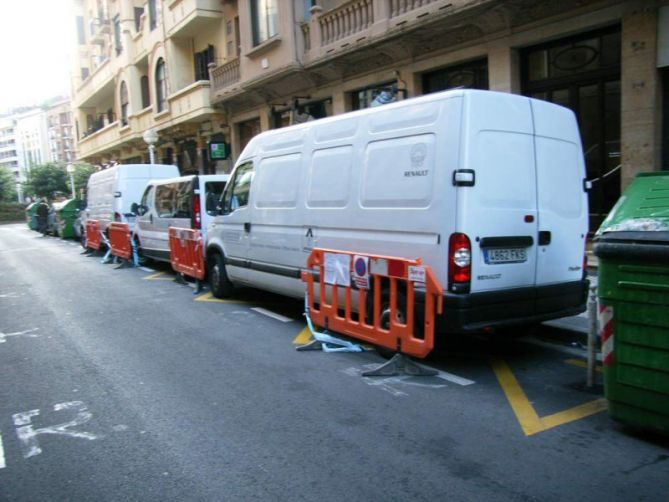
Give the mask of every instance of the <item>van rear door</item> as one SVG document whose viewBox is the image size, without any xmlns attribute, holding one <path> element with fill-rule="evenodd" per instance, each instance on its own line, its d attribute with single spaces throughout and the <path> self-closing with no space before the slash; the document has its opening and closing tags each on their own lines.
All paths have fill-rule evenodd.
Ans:
<svg viewBox="0 0 669 502">
<path fill-rule="evenodd" d="M 532 100 L 531 105 L 534 118 L 535 131 L 538 207 L 538 254 L 536 278 L 536 284 L 540 286 L 581 280 L 583 276 L 584 244 L 588 226 L 587 195 L 584 188 L 585 169 L 577 123 L 574 115 L 570 110 L 542 101 Z"/>
<path fill-rule="evenodd" d="M 462 147 L 463 155 L 460 169 L 454 174 L 454 183 L 457 187 L 457 206 L 456 229 L 469 237 L 471 244 L 471 292 L 479 292 L 533 286 L 535 282 L 537 226 L 537 201 L 532 114 L 528 99 L 496 93 L 467 93 L 464 101 Z M 458 182 L 455 177 L 460 172 L 462 180 L 471 177 L 471 181 Z"/>
</svg>

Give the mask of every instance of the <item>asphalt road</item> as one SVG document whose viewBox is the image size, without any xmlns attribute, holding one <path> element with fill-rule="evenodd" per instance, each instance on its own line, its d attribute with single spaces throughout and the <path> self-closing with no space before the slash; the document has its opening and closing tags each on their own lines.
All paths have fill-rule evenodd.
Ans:
<svg viewBox="0 0 669 502">
<path fill-rule="evenodd" d="M 238 302 L 194 301 L 193 289 L 173 283 L 168 276 L 137 269 L 118 269 L 82 254 L 77 245 L 31 232 L 23 225 L 5 225 L 0 227 L 0 494 L 2 500 L 490 500 L 666 500 L 669 489 L 669 440 L 636 433 L 613 422 L 601 408 L 601 395 L 584 392 L 575 385 L 584 379 L 577 348 L 558 350 L 531 341 L 478 337 L 448 341 L 428 363 L 443 372 L 436 378 L 361 378 L 360 371 L 383 361 L 375 352 L 352 354 L 295 351 L 294 339 L 305 329 L 296 303 L 254 291 L 243 291 Z M 280 320 L 250 308 L 259 306 L 289 318 Z"/>
</svg>

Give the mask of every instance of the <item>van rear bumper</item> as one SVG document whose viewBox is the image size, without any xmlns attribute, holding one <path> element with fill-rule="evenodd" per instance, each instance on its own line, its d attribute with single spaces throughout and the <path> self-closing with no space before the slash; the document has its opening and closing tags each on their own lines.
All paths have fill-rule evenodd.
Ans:
<svg viewBox="0 0 669 502">
<path fill-rule="evenodd" d="M 437 318 L 436 329 L 440 332 L 468 332 L 477 331 L 487 328 L 494 328 L 522 324 L 530 324 L 578 314 L 586 310 L 589 285 L 588 279 L 580 281 L 537 287 L 519 288 L 510 290 L 459 295 L 447 293 L 444 295 L 443 314 Z"/>
</svg>

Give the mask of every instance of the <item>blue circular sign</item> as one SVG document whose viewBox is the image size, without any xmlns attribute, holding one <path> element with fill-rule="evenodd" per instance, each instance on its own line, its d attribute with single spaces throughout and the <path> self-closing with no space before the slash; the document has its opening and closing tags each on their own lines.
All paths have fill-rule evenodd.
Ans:
<svg viewBox="0 0 669 502">
<path fill-rule="evenodd" d="M 358 276 L 365 276 L 367 272 L 367 269 L 366 264 L 364 259 L 360 257 L 358 257 L 355 262 L 354 267 L 355 271 Z"/>
</svg>

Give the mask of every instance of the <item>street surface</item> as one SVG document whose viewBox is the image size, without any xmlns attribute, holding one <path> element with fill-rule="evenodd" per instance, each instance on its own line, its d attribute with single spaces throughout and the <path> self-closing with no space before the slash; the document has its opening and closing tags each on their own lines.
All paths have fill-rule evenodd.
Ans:
<svg viewBox="0 0 669 502">
<path fill-rule="evenodd" d="M 442 371 L 437 377 L 362 378 L 359 373 L 384 361 L 376 352 L 352 353 L 296 352 L 295 345 L 307 339 L 300 303 L 252 290 L 242 291 L 234 302 L 214 301 L 206 291 L 194 296 L 192 288 L 174 283 L 167 267 L 151 265 L 152 269 L 120 269 L 100 263 L 100 256 L 83 256 L 77 243 L 39 235 L 22 225 L 3 225 L 0 230 L 0 500 L 315 500 L 319 501 L 434 500 L 607 500 L 669 500 L 669 440 L 629 430 L 609 419 L 601 393 L 582 390 L 584 350 L 542 338 L 461 337 L 442 344 L 427 364 Z"/>
</svg>

